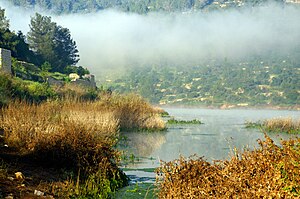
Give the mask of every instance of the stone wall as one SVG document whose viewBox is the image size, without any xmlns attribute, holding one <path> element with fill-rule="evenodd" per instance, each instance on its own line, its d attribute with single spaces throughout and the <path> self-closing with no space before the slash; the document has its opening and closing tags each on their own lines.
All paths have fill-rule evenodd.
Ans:
<svg viewBox="0 0 300 199">
<path fill-rule="evenodd" d="M 11 68 L 11 51 L 6 49 L 0 48 L 0 71 L 3 71 L 10 74 L 12 73 Z"/>
<path fill-rule="evenodd" d="M 79 86 L 86 88 L 96 89 L 96 83 L 92 81 L 91 81 L 88 79 L 78 79 L 74 81 L 69 82 L 74 85 Z"/>
<path fill-rule="evenodd" d="M 79 75 L 75 74 L 74 75 L 73 73 L 69 75 L 69 78 L 71 78 L 71 84 L 78 86 L 85 87 L 85 88 L 89 88 L 96 89 L 96 87 L 95 76 L 93 75 L 88 74 L 83 76 L 82 78 L 79 78 Z"/>
</svg>

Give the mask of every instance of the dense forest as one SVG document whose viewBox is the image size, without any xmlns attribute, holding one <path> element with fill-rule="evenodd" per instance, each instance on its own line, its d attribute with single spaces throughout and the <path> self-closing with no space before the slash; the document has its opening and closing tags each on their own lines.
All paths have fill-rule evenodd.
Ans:
<svg viewBox="0 0 300 199">
<path fill-rule="evenodd" d="M 300 99 L 300 67 L 299 62 L 295 62 L 287 59 L 282 59 L 275 62 L 273 61 L 259 60 L 248 62 L 228 62 L 230 61 L 218 62 L 212 61 L 208 63 L 192 67 L 175 67 L 166 66 L 142 68 L 133 70 L 128 76 L 120 78 L 108 84 L 107 85 L 117 92 L 128 92 L 136 91 L 154 103 L 167 104 L 178 104 L 193 105 L 216 106 L 228 105 L 241 106 L 253 106 L 257 105 L 268 106 L 290 106 L 299 105 Z"/>
<path fill-rule="evenodd" d="M 128 12 L 133 12 L 143 14 L 154 11 L 177 12 L 175 11 L 186 12 L 195 10 L 199 10 L 206 9 L 204 10 L 217 9 L 221 9 L 233 7 L 251 6 L 264 3 L 270 1 L 264 0 L 200 0 L 136 0 L 72 0 L 10 0 L 13 4 L 18 6 L 30 8 L 38 7 L 46 10 L 50 10 L 55 13 L 59 14 L 66 13 L 88 13 L 110 8 L 112 8 L 123 11 Z M 272 0 L 278 2 L 285 2 L 282 0 Z"/>
</svg>

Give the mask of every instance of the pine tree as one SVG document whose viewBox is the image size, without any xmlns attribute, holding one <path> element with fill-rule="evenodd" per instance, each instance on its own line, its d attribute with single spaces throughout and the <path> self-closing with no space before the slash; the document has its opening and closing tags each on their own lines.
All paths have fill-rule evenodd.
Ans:
<svg viewBox="0 0 300 199">
<path fill-rule="evenodd" d="M 3 31 L 3 30 L 6 31 L 4 30 L 9 29 L 9 20 L 6 18 L 5 13 L 5 9 L 2 9 L 0 6 L 0 30 Z"/>
<path fill-rule="evenodd" d="M 51 21 L 51 17 L 45 16 L 39 15 L 41 14 L 36 13 L 35 17 L 31 18 L 30 29 L 28 36 L 28 41 L 31 48 L 36 54 L 42 57 L 41 63 L 48 62 L 51 64 L 53 71 L 63 72 L 65 67 L 69 65 L 75 65 L 79 61 L 79 57 L 77 47 L 75 41 L 72 40 L 71 35 L 69 29 L 59 26 L 54 22 Z"/>
<path fill-rule="evenodd" d="M 66 66 L 76 64 L 79 60 L 78 50 L 77 49 L 76 42 L 72 40 L 71 35 L 69 29 L 61 27 L 62 26 L 57 26 L 56 29 L 54 37 L 55 47 L 56 56 L 58 61 L 56 70 L 62 72 Z"/>
</svg>

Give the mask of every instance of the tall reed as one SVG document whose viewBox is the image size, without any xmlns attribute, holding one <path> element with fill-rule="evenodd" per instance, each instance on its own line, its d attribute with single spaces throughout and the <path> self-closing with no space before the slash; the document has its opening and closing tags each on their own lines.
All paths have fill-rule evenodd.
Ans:
<svg viewBox="0 0 300 199">
<path fill-rule="evenodd" d="M 269 119 L 264 121 L 262 124 L 263 129 L 269 132 L 278 132 L 295 133 L 300 133 L 300 119 L 296 120 L 295 118 L 294 120 L 291 118 L 276 118 L 272 119 Z"/>
</svg>

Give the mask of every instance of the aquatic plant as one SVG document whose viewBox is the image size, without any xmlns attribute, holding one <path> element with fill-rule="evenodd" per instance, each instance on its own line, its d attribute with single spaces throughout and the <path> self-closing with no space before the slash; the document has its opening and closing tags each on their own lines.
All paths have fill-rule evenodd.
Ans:
<svg viewBox="0 0 300 199">
<path fill-rule="evenodd" d="M 260 148 L 253 150 L 246 150 L 242 152 L 235 152 L 230 160 L 223 161 L 219 161 L 212 163 L 207 162 L 204 158 L 191 157 L 187 159 L 182 157 L 173 161 L 165 163 L 157 170 L 158 176 L 163 176 L 158 178 L 159 198 L 266 198 L 298 198 L 300 195 L 300 163 L 299 165 L 300 156 L 299 152 L 300 148 L 300 138 L 287 141 L 282 141 L 282 146 L 277 146 L 267 135 L 265 141 L 259 141 Z"/>
<path fill-rule="evenodd" d="M 289 133 L 300 133 L 300 120 L 298 120 L 290 118 L 275 118 L 271 119 L 267 119 L 262 121 L 254 122 L 245 122 L 246 128 L 258 128 L 262 130 L 264 132 L 270 132 Z"/>
<path fill-rule="evenodd" d="M 276 132 L 295 133 L 300 133 L 300 119 L 296 120 L 294 120 L 291 118 L 273 118 L 275 119 L 270 119 L 266 120 L 262 123 L 262 127 L 265 131 L 272 132 Z"/>
<path fill-rule="evenodd" d="M 195 119 L 191 120 L 177 120 L 174 118 L 172 118 L 168 120 L 167 123 L 168 124 L 204 124 L 199 120 Z"/>
</svg>

